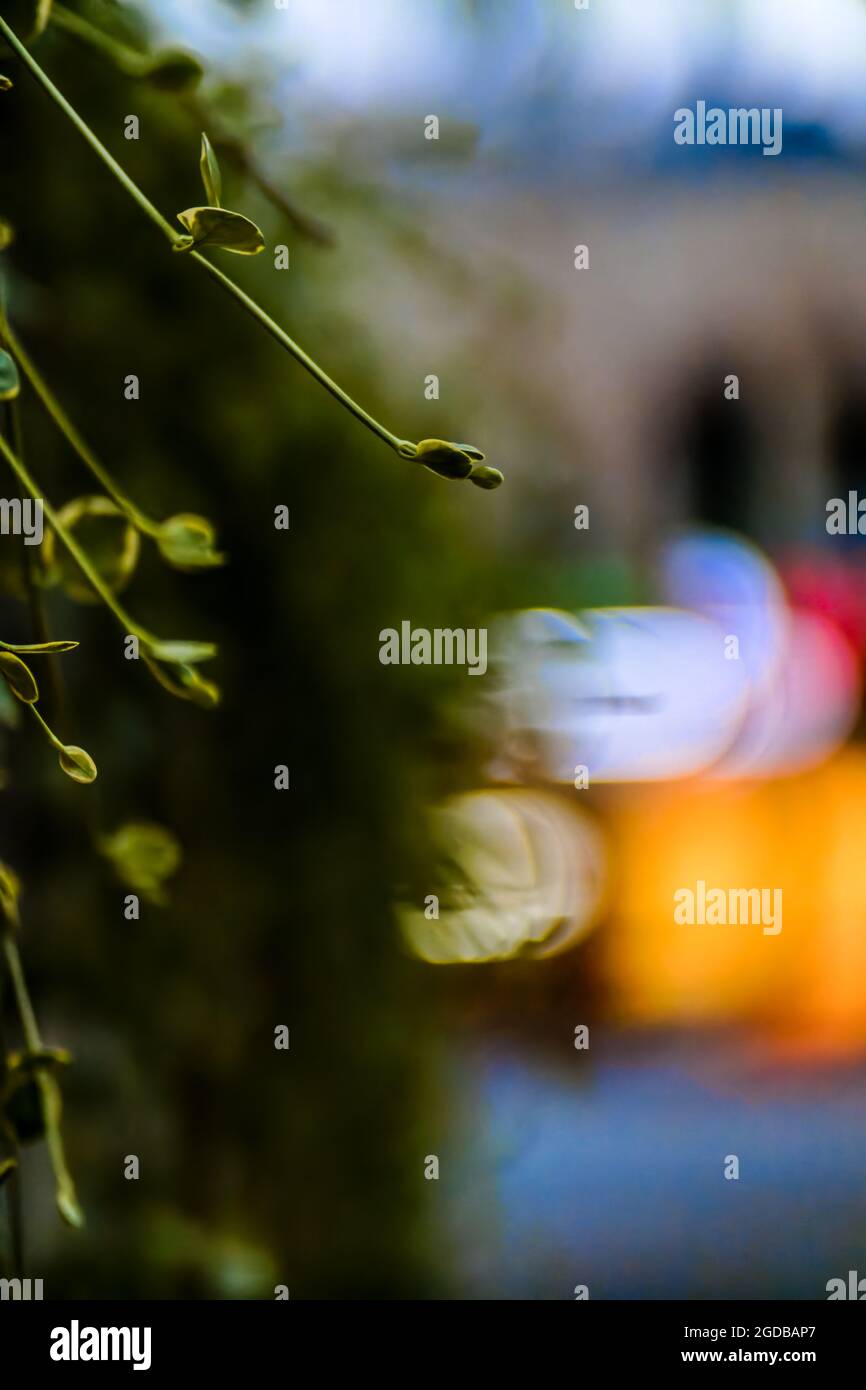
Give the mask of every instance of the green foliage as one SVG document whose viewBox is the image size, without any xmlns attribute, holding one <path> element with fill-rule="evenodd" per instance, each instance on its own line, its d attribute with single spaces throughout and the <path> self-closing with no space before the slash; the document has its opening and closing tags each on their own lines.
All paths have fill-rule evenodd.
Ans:
<svg viewBox="0 0 866 1390">
<path fill-rule="evenodd" d="M 14 360 L 7 352 L 0 350 L 0 401 L 8 401 L 17 397 L 20 391 L 20 381 Z"/>
<path fill-rule="evenodd" d="M 57 751 L 59 764 L 64 773 L 74 781 L 85 785 L 93 782 L 97 775 L 97 769 L 93 760 L 85 750 L 76 745 L 66 745 L 58 738 L 40 712 L 35 701 L 29 701 L 28 706 L 51 746 Z"/>
<path fill-rule="evenodd" d="M 211 643 L 177 640 L 164 641 L 154 640 L 148 644 L 149 653 L 156 660 L 181 666 L 194 664 L 211 659 L 216 655 L 216 646 Z"/>
<path fill-rule="evenodd" d="M 195 90 L 203 77 L 203 67 L 195 55 L 184 50 L 172 48 L 153 52 L 141 52 L 132 47 L 116 34 L 90 23 L 86 18 L 58 3 L 54 6 L 53 17 L 55 25 L 105 56 L 126 76 L 143 80 L 159 90 L 180 95 L 189 94 Z"/>
<path fill-rule="evenodd" d="M 451 480 L 460 480 L 469 476 L 473 468 L 472 460 L 464 449 L 440 440 L 431 439 L 422 441 L 417 445 L 415 456 L 422 465 L 439 476 Z"/>
<path fill-rule="evenodd" d="M 211 246 L 242 255 L 257 255 L 265 249 L 265 242 L 261 231 L 251 220 L 240 214 L 217 207 L 204 206 L 191 208 L 178 214 L 178 219 L 189 234 L 189 239 L 183 238 L 174 244 L 174 251 L 186 251 L 205 246 Z"/>
<path fill-rule="evenodd" d="M 200 161 L 200 168 L 204 189 L 210 205 L 216 208 L 220 207 L 222 187 L 222 177 L 218 161 L 207 135 L 203 132 L 201 137 L 202 143 Z"/>
<path fill-rule="evenodd" d="M 7 319 L 0 317 L 0 328 L 25 376 L 61 433 L 94 477 L 103 487 L 114 505 L 113 511 L 103 498 L 96 499 L 95 514 L 117 516 L 120 512 L 140 535 L 154 540 L 165 560 L 175 568 L 189 571 L 218 566 L 224 562 L 225 557 L 215 550 L 215 528 L 206 518 L 191 514 L 179 514 L 161 522 L 147 515 L 118 484 L 82 437 L 13 331 Z M 88 504 L 87 510 L 93 515 L 94 508 Z M 73 511 L 71 523 L 78 519 Z"/>
<path fill-rule="evenodd" d="M 4 921 L 9 927 L 17 929 L 20 925 L 18 903 L 21 891 L 20 881 L 15 873 L 8 865 L 0 863 L 0 908 Z"/>
<path fill-rule="evenodd" d="M 480 464 L 485 455 L 473 445 L 462 443 L 457 444 L 435 439 L 427 439 L 414 446 L 410 445 L 399 450 L 407 457 L 414 458 L 429 470 L 448 480 L 460 480 L 468 478 L 475 485 L 486 490 L 493 490 L 503 482 L 503 475 L 499 470 Z"/>
<path fill-rule="evenodd" d="M 11 644 L 0 641 L 0 650 L 21 654 L 43 655 L 62 654 L 76 649 L 79 645 L 77 641 L 63 640 L 52 640 L 44 642 L 27 644 Z"/>
<path fill-rule="evenodd" d="M 97 768 L 93 760 L 85 750 L 75 745 L 66 745 L 59 751 L 59 763 L 63 771 L 74 781 L 85 785 L 93 782 L 97 776 Z"/>
<path fill-rule="evenodd" d="M 0 673 L 15 696 L 24 703 L 29 704 L 35 703 L 39 698 L 39 691 L 34 677 L 28 666 L 17 656 L 7 651 L 0 651 Z"/>
<path fill-rule="evenodd" d="M 35 0 L 35 13 L 32 34 L 34 38 L 39 36 L 47 27 L 52 15 L 52 10 L 53 0 Z"/>
<path fill-rule="evenodd" d="M 175 835 L 159 824 L 132 822 L 121 827 L 111 835 L 103 837 L 99 844 L 100 851 L 112 864 L 120 881 L 150 901 L 161 904 L 166 901 L 165 884 L 178 870 L 183 855 Z"/>
<path fill-rule="evenodd" d="M 151 673 L 162 687 L 177 698 L 189 701 L 204 709 L 213 709 L 221 702 L 221 691 L 216 684 L 203 678 L 195 667 L 183 662 L 163 661 L 154 656 L 149 648 L 142 648 L 142 657 Z"/>
<path fill-rule="evenodd" d="M 67 1049 L 58 1047 L 40 1047 L 40 1048 L 24 1052 L 9 1052 L 6 1059 L 6 1070 L 12 1076 L 25 1080 L 42 1072 L 54 1073 L 70 1065 L 72 1061 L 71 1053 Z"/>
<path fill-rule="evenodd" d="M 159 524 L 154 534 L 160 553 L 170 566 L 183 571 L 191 571 L 218 566 L 224 563 L 225 557 L 214 548 L 216 539 L 214 527 L 207 519 L 191 514 L 179 514 Z"/>
<path fill-rule="evenodd" d="M 26 43 L 31 44 L 43 33 L 51 17 L 52 7 L 51 0 L 6 0 L 1 9 L 3 14 Z"/>
<path fill-rule="evenodd" d="M 504 476 L 500 470 L 486 465 L 478 465 L 473 468 L 468 480 L 476 486 L 485 490 L 494 490 L 500 486 L 504 480 Z"/>
<path fill-rule="evenodd" d="M 92 566 L 106 587 L 113 593 L 119 593 L 127 586 L 136 568 L 140 549 L 139 534 L 118 506 L 108 497 L 94 495 L 75 499 L 64 506 L 58 515 L 65 529 L 76 538 L 87 554 Z M 82 575 L 77 563 L 64 547 L 56 544 L 55 533 L 49 529 L 44 540 L 44 557 L 49 583 L 59 582 L 68 596 L 78 603 L 100 603 L 101 597 Z"/>
</svg>

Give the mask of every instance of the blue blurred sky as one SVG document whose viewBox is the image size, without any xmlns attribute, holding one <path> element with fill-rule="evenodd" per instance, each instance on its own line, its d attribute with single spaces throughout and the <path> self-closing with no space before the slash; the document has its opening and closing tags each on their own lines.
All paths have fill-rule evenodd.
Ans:
<svg viewBox="0 0 866 1390">
<path fill-rule="evenodd" d="M 304 109 L 364 118 L 375 112 L 427 114 L 475 123 L 481 131 L 481 148 L 531 154 L 534 168 L 609 164 L 618 154 L 652 164 L 676 154 L 678 161 L 707 159 L 707 152 L 673 145 L 673 110 L 702 98 L 719 105 L 782 106 L 788 159 L 799 153 L 845 155 L 866 146 L 866 0 L 614 0 L 591 0 L 589 11 L 576 11 L 570 0 L 437 0 L 422 4 L 414 0 L 293 0 L 285 11 L 264 0 L 246 11 L 212 0 L 149 0 L 152 12 L 160 16 L 166 38 L 185 41 L 226 66 L 257 58 L 271 66 L 282 105 L 297 120 Z M 761 155 L 759 150 L 726 150 L 722 158 Z"/>
</svg>

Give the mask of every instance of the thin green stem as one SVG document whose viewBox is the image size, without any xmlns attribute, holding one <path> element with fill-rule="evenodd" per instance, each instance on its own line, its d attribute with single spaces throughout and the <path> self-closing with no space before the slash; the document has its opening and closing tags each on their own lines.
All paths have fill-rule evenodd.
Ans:
<svg viewBox="0 0 866 1390">
<path fill-rule="evenodd" d="M 172 242 L 179 240 L 180 236 L 127 174 L 50 79 L 25 46 L 18 38 L 5 20 L 0 15 L 0 30 L 17 55 L 52 98 L 147 216 Z"/>
<path fill-rule="evenodd" d="M 286 217 L 297 232 L 320 245 L 329 246 L 334 244 L 334 234 L 324 223 L 303 211 L 287 196 L 267 179 L 244 144 L 234 138 L 220 135 L 219 143 L 223 151 L 248 178 L 252 180 L 267 199 Z M 54 1 L 51 14 L 52 24 L 107 56 L 125 74 L 135 77 L 147 76 L 154 61 L 153 55 L 137 50 L 92 24 L 81 15 Z M 215 117 L 193 96 L 188 96 L 186 103 L 201 125 L 211 127 Z"/>
<path fill-rule="evenodd" d="M 125 634 L 137 637 L 144 648 L 150 648 L 153 658 L 175 664 L 186 670 L 187 665 L 214 655 L 216 650 L 213 644 L 163 641 L 132 619 L 93 567 L 87 555 L 64 524 L 51 504 L 41 492 L 35 480 L 24 464 L 11 448 L 5 438 L 0 433 L 0 452 L 6 459 L 19 481 L 34 500 L 40 501 L 45 514 L 58 537 L 93 588 L 119 622 Z M 197 685 L 202 688 L 208 684 L 193 674 L 187 679 L 190 686 Z M 147 659 L 147 652 L 143 649 L 142 654 L 151 670 L 154 666 Z M 194 655 L 187 655 L 191 647 L 197 649 Z M 36 709 L 31 705 L 37 718 L 44 724 Z"/>
<path fill-rule="evenodd" d="M 42 1051 L 42 1039 L 27 987 L 19 951 L 15 940 L 10 930 L 6 929 L 3 932 L 3 949 L 27 1049 L 32 1052 Z"/>
<path fill-rule="evenodd" d="M 56 1200 L 61 1215 L 69 1225 L 78 1228 L 84 1225 L 84 1216 L 78 1204 L 74 1183 L 66 1163 L 61 1127 L 62 1101 L 59 1085 L 54 1077 L 39 1069 L 36 1078 L 41 1097 L 46 1139 L 56 1184 Z"/>
<path fill-rule="evenodd" d="M 75 1226 L 83 1225 L 83 1217 L 78 1204 L 73 1181 L 67 1167 L 60 1125 L 62 1103 L 59 1088 L 54 1078 L 37 1066 L 35 1078 L 40 1095 L 46 1138 L 56 1183 L 56 1198 L 60 1212 L 68 1223 Z M 27 1049 L 31 1054 L 41 1052 L 43 1047 L 40 1032 L 30 998 L 16 941 L 7 927 L 3 934 L 3 950 L 10 977 Z"/>
<path fill-rule="evenodd" d="M 34 701 L 33 703 L 28 703 L 28 707 L 42 728 L 52 746 L 59 752 L 66 752 L 66 746 L 55 734 L 39 711 Z"/>
<path fill-rule="evenodd" d="M 400 439 L 370 415 L 341 388 L 285 331 L 267 312 L 229 277 L 199 252 L 193 250 L 188 253 L 189 257 L 203 267 L 209 275 L 255 319 L 259 322 L 276 341 L 300 363 L 329 393 L 342 403 L 362 423 L 398 452 L 408 442 Z"/>
<path fill-rule="evenodd" d="M 289 221 L 299 234 L 323 246 L 332 246 L 335 239 L 330 228 L 298 207 L 292 200 L 270 182 L 259 168 L 246 146 L 231 137 L 220 137 L 221 148 L 242 172 L 253 181 L 262 193 Z M 82 16 L 54 1 L 51 14 L 52 24 L 106 55 L 127 76 L 145 77 L 151 69 L 154 59 L 152 55 L 138 51 L 93 25 Z M 212 127 L 215 118 L 191 95 L 186 102 L 202 126 Z"/>
<path fill-rule="evenodd" d="M 25 556 L 24 561 L 27 598 L 36 645 L 48 645 L 51 640 L 50 631 L 42 592 L 39 586 L 36 570 L 36 565 L 29 547 L 25 547 Z M 65 715 L 65 702 L 63 685 L 57 657 L 49 653 L 46 658 L 46 668 L 50 695 L 49 705 L 52 716 L 63 722 Z"/>
<path fill-rule="evenodd" d="M 21 1277 L 24 1260 L 20 1165 L 3 1184 L 6 1204 L 12 1272 L 13 1277 Z M 0 1138 L 2 1145 L 1 1152 L 19 1164 L 20 1154 L 17 1135 L 4 1115 L 0 1112 Z M 0 968 L 0 1083 L 5 1082 L 7 1049 L 4 1021 L 4 994 L 5 972 Z"/>
<path fill-rule="evenodd" d="M 134 635 L 147 644 L 154 642 L 155 638 L 131 618 L 93 567 L 87 555 L 63 523 L 50 503 L 44 496 L 28 469 L 12 450 L 4 437 L 0 434 L 0 450 L 21 483 L 32 498 L 41 501 L 45 514 L 58 537 L 94 589 L 122 626 L 125 633 Z"/>
<path fill-rule="evenodd" d="M 31 548 L 25 544 L 22 548 L 22 567 L 28 606 L 36 642 L 44 645 L 50 641 L 50 633 L 44 604 L 37 580 L 37 567 Z M 64 708 L 63 686 L 56 659 L 50 656 L 47 665 L 52 714 L 62 719 Z M 19 458 L 24 459 L 23 434 L 17 397 L 6 403 L 13 449 Z M 0 306 L 0 341 L 9 342 L 8 327 Z"/>
<path fill-rule="evenodd" d="M 107 493 L 135 526 L 152 537 L 159 533 L 159 524 L 141 512 L 119 488 L 91 450 L 45 381 L 12 329 L 5 315 L 0 322 L 0 334 L 53 421 L 70 445 Z M 15 449 L 21 456 L 20 449 Z"/>
<path fill-rule="evenodd" d="M 410 441 L 401 440 L 364 410 L 284 331 L 267 312 L 229 277 L 200 253 L 194 250 L 186 254 L 197 263 L 263 327 L 291 355 L 333 396 L 345 406 L 359 421 L 403 456 L 411 456 L 414 448 Z M 127 174 L 55 85 L 0 15 L 0 30 L 23 63 L 79 131 L 94 151 L 149 218 L 163 233 L 174 246 L 183 239 L 183 234 L 176 231 Z"/>
</svg>

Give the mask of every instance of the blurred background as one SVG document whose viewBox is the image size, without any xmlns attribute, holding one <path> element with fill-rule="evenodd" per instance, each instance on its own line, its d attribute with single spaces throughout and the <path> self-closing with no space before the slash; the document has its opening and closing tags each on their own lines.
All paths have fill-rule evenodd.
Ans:
<svg viewBox="0 0 866 1390">
<path fill-rule="evenodd" d="M 301 1298 L 570 1298 L 584 1284 L 593 1298 L 825 1298 L 826 1281 L 866 1267 L 866 880 L 862 672 L 866 632 L 866 538 L 827 534 L 827 502 L 866 486 L 865 7 L 859 0 L 569 3 L 565 0 L 328 0 L 249 0 L 70 0 L 66 8 L 132 49 L 192 49 L 206 70 L 195 92 L 168 92 L 121 71 L 113 57 L 52 24 L 32 50 L 49 74 L 166 216 L 199 202 L 199 132 L 207 128 L 224 166 L 224 202 L 258 221 L 270 249 L 251 261 L 211 253 L 369 410 L 402 437 L 472 440 L 507 477 L 495 494 L 447 484 L 391 455 L 163 241 L 46 96 L 4 51 L 15 86 L 0 106 L 0 213 L 16 230 L 4 257 L 9 313 L 67 410 L 134 499 L 158 516 L 193 510 L 214 518 L 229 564 L 195 577 L 168 571 L 146 547 L 124 600 L 151 628 L 217 641 L 222 704 L 210 713 L 173 700 L 131 665 L 107 613 L 47 591 L 51 631 L 82 643 L 64 662 L 63 736 L 91 751 L 101 771 L 92 789 L 65 783 L 29 723 L 4 730 L 1 855 L 24 880 L 22 950 L 46 1040 L 71 1048 L 63 1127 L 88 1226 L 74 1233 L 57 1222 L 44 1146 L 28 1149 L 22 1184 L 28 1269 L 51 1297 L 270 1298 L 277 1283 Z M 123 891 L 92 839 L 134 819 L 164 824 L 183 847 L 166 903 L 125 921 Z M 492 665 L 478 681 L 459 668 L 380 665 L 378 633 L 407 619 L 416 627 L 489 628 Z M 783 150 L 675 145 L 672 112 L 696 104 L 783 108 Z M 676 924 L 673 894 L 697 884 L 783 890 L 783 929 Z M 28 392 L 21 395 L 27 456 L 47 496 L 61 504 L 94 488 Z M 30 640 L 27 611 L 8 576 L 0 608 L 5 640 Z M 290 766 L 291 791 L 274 791 L 274 765 Z M 123 1179 L 125 1155 L 140 1156 L 140 1181 Z M 274 531 L 274 506 L 290 507 L 290 531 Z M 126 374 L 140 376 L 140 400 L 123 399 Z M 273 1049 L 276 1025 L 291 1028 L 290 1051 Z"/>
</svg>

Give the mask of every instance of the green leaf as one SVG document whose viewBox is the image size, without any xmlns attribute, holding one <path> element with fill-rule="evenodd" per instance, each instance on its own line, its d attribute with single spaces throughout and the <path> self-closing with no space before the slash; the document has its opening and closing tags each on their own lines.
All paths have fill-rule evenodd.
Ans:
<svg viewBox="0 0 866 1390">
<path fill-rule="evenodd" d="M 6 351 L 0 350 L 0 401 L 9 401 L 18 396 L 20 389 L 20 382 L 16 364 L 12 357 Z"/>
<path fill-rule="evenodd" d="M 75 499 L 62 508 L 58 515 L 60 521 L 86 551 L 93 567 L 111 592 L 120 592 L 129 581 L 136 568 L 140 547 L 139 533 L 118 506 L 108 498 L 97 495 Z M 74 560 L 62 546 L 57 546 L 53 529 L 47 528 L 42 549 L 51 582 L 58 580 L 69 597 L 80 603 L 95 603 L 100 601 Z"/>
<path fill-rule="evenodd" d="M 205 192 L 211 206 L 219 208 L 220 204 L 222 188 L 222 177 L 217 157 L 206 134 L 202 131 L 201 144 L 200 167 L 202 180 Z"/>
<path fill-rule="evenodd" d="M 66 1223 L 76 1228 L 84 1226 L 84 1217 L 77 1200 L 74 1184 L 66 1164 L 61 1134 L 62 1100 L 59 1086 L 53 1074 L 40 1071 L 37 1080 L 41 1103 L 44 1124 L 55 1181 L 55 1200 L 61 1216 Z"/>
<path fill-rule="evenodd" d="M 221 691 L 215 683 L 201 676 L 196 667 L 183 665 L 177 668 L 181 685 L 186 699 L 204 709 L 213 709 L 221 702 Z"/>
<path fill-rule="evenodd" d="M 418 444 L 415 457 L 421 464 L 441 477 L 451 480 L 459 480 L 468 477 L 472 470 L 472 460 L 465 451 L 445 441 L 432 439 L 422 441 Z"/>
<path fill-rule="evenodd" d="M 485 458 L 485 454 L 475 446 L 461 442 L 453 444 L 454 448 L 458 449 L 464 453 L 475 462 L 481 462 Z"/>
<path fill-rule="evenodd" d="M 0 251 L 5 250 L 11 244 L 14 239 L 14 230 L 11 224 L 4 219 L 0 218 Z"/>
<path fill-rule="evenodd" d="M 21 891 L 21 884 L 19 878 L 9 866 L 0 861 L 0 911 L 8 925 L 17 929 L 20 925 L 18 902 Z"/>
<path fill-rule="evenodd" d="M 174 696 L 191 702 L 204 709 L 212 709 L 220 703 L 221 691 L 216 684 L 201 677 L 196 667 L 187 665 L 164 665 L 150 655 L 147 648 L 141 648 L 141 655 L 151 673 L 160 685 Z"/>
<path fill-rule="evenodd" d="M 5 651 L 22 654 L 60 654 L 76 649 L 79 645 L 78 641 L 70 640 L 54 640 L 43 643 L 29 644 L 13 644 L 0 642 L 0 648 Z"/>
<path fill-rule="evenodd" d="M 12 1158 L 6 1158 L 0 1162 L 0 1187 L 14 1174 L 18 1167 L 17 1159 Z"/>
<path fill-rule="evenodd" d="M 179 514 L 168 519 L 160 525 L 156 537 L 158 547 L 164 559 L 175 568 L 186 571 L 222 565 L 225 557 L 214 549 L 215 531 L 210 522 L 205 518 L 191 514 Z"/>
<path fill-rule="evenodd" d="M 59 754 L 59 763 L 63 771 L 73 780 L 81 784 L 90 784 L 97 778 L 97 768 L 95 763 L 88 753 L 83 748 L 73 745 L 66 745 Z"/>
<path fill-rule="evenodd" d="M 14 85 L 11 79 L 3 74 L 0 74 L 0 91 L 9 91 Z"/>
<path fill-rule="evenodd" d="M 50 20 L 53 0 L 36 0 L 35 15 L 34 24 L 31 37 L 38 37 L 47 27 Z"/>
<path fill-rule="evenodd" d="M 60 1047 L 43 1046 L 38 1049 L 10 1053 L 7 1058 L 7 1066 L 10 1073 L 22 1077 L 30 1077 L 41 1071 L 54 1072 L 60 1068 L 69 1066 L 73 1059 L 68 1049 Z"/>
<path fill-rule="evenodd" d="M 51 0 L 3 0 L 0 4 L 0 12 L 7 23 L 24 43 L 28 45 L 38 38 L 45 28 L 50 17 L 52 5 Z"/>
<path fill-rule="evenodd" d="M 487 490 L 493 490 L 499 487 L 504 480 L 504 477 L 500 470 L 486 465 L 481 465 L 473 467 L 469 477 L 469 481 L 480 488 Z"/>
<path fill-rule="evenodd" d="M 211 659 L 217 654 L 217 646 L 211 643 L 180 639 L 174 640 L 161 640 L 157 639 L 147 644 L 149 653 L 158 660 L 173 664 L 188 665 Z"/>
<path fill-rule="evenodd" d="M 442 477 L 451 480 L 460 480 L 468 477 L 476 486 L 488 490 L 496 489 L 504 480 L 502 473 L 497 469 L 480 465 L 485 456 L 483 452 L 471 444 L 457 443 L 435 439 L 427 439 L 413 446 L 410 441 L 401 441 L 398 451 L 403 457 L 414 458 L 425 467 Z"/>
<path fill-rule="evenodd" d="M 39 693 L 36 681 L 26 663 L 13 653 L 5 651 L 0 651 L 0 673 L 18 699 L 27 704 L 35 704 L 39 698 Z"/>
<path fill-rule="evenodd" d="M 43 33 L 51 18 L 52 0 L 3 0 L 0 9 L 5 20 L 20 38 L 29 45 Z"/>
<path fill-rule="evenodd" d="M 192 237 L 195 247 L 210 245 L 241 255 L 255 255 L 265 249 L 264 237 L 259 228 L 249 219 L 240 214 L 217 207 L 192 207 L 178 214 L 178 219 Z M 176 251 L 187 248 L 176 242 L 172 248 Z"/>
<path fill-rule="evenodd" d="M 59 1214 L 66 1224 L 75 1229 L 82 1229 L 86 1223 L 83 1212 L 77 1201 L 74 1191 L 65 1186 L 58 1186 L 55 1196 Z"/>
<path fill-rule="evenodd" d="M 111 835 L 103 838 L 99 843 L 100 852 L 111 862 L 120 881 L 157 904 L 165 901 L 164 887 L 166 880 L 176 872 L 181 862 L 182 854 L 180 844 L 172 833 L 158 824 L 142 822 L 125 824 Z"/>
</svg>

